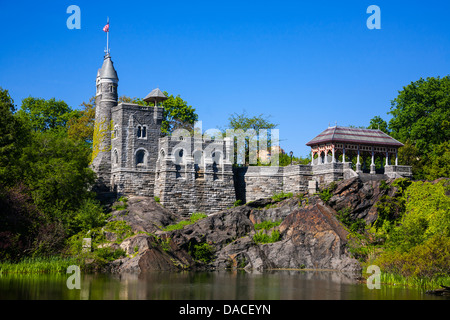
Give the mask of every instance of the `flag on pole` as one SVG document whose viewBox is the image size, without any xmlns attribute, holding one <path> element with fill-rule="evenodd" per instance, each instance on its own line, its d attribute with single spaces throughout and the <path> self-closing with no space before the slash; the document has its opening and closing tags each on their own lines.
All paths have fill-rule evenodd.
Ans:
<svg viewBox="0 0 450 320">
<path fill-rule="evenodd" d="M 109 22 L 104 26 L 103 31 L 105 32 L 109 32 Z"/>
</svg>

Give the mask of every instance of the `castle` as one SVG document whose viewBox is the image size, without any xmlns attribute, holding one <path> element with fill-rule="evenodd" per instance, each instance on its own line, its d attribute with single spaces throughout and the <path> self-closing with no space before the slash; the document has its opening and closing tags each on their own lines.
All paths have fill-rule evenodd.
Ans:
<svg viewBox="0 0 450 320">
<path fill-rule="evenodd" d="M 411 167 L 398 165 L 398 149 L 402 144 L 379 130 L 348 128 L 337 126 L 329 127 L 306 144 L 311 147 L 311 163 L 304 165 L 291 165 L 283 167 L 265 166 L 256 166 L 238 167 L 233 165 L 230 155 L 234 141 L 226 138 L 208 138 L 201 135 L 192 137 L 187 131 L 180 135 L 161 136 L 161 124 L 163 120 L 163 109 L 159 104 L 167 98 L 159 89 L 152 90 L 143 101 L 152 102 L 154 106 L 143 106 L 130 103 L 118 102 L 118 76 L 109 53 L 105 54 L 102 67 L 97 72 L 95 101 L 96 107 L 92 167 L 98 176 L 97 191 L 119 195 L 139 195 L 157 197 L 163 206 L 181 214 L 189 214 L 195 212 L 213 213 L 231 207 L 237 199 L 247 202 L 282 192 L 315 192 L 317 185 L 325 185 L 333 181 L 359 176 L 365 179 L 375 179 L 405 177 L 411 177 Z M 377 169 L 374 163 L 382 157 L 382 167 Z M 366 165 L 370 159 L 370 166 Z"/>
</svg>

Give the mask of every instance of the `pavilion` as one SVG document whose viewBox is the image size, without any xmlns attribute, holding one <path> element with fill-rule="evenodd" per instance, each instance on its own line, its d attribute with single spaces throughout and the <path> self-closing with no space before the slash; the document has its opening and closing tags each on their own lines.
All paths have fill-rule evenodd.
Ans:
<svg viewBox="0 0 450 320">
<path fill-rule="evenodd" d="M 402 176 L 411 176 L 411 168 L 406 166 L 399 166 L 398 161 L 398 149 L 404 145 L 379 129 L 366 129 L 345 127 L 337 126 L 329 127 L 306 144 L 311 147 L 311 166 L 317 166 L 340 163 L 347 164 L 347 167 L 354 169 L 356 173 L 361 173 L 366 170 L 365 165 L 367 159 L 369 156 L 371 160 L 370 167 L 370 174 L 382 173 L 387 174 L 397 172 Z M 381 158 L 384 163 L 384 168 L 376 169 L 375 162 L 376 158 Z M 351 160 L 356 157 L 356 165 L 352 168 Z"/>
</svg>

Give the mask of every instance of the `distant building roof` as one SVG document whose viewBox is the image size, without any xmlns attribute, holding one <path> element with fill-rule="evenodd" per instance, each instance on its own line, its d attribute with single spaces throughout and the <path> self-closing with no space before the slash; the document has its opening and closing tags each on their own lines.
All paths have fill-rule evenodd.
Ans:
<svg viewBox="0 0 450 320">
<path fill-rule="evenodd" d="M 365 129 L 334 126 L 335 127 L 330 127 L 325 130 L 306 144 L 307 146 L 311 146 L 320 144 L 331 143 L 349 143 L 354 144 L 377 145 L 400 147 L 404 145 L 380 130 L 376 129 Z"/>
<path fill-rule="evenodd" d="M 102 67 L 99 71 L 100 78 L 105 79 L 111 79 L 118 80 L 118 78 L 116 70 L 114 68 L 113 63 L 109 54 L 106 54 L 104 60 Z"/>
</svg>

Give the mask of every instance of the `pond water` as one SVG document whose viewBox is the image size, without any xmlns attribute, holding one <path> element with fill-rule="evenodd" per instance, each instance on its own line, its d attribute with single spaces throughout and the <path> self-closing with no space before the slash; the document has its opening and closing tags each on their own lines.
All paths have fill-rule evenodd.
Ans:
<svg viewBox="0 0 450 320">
<path fill-rule="evenodd" d="M 27 300 L 320 300 L 442 300 L 446 298 L 432 296 L 425 294 L 424 290 L 382 285 L 380 289 L 369 289 L 366 284 L 359 283 L 351 276 L 337 272 L 327 271 L 310 271 L 278 270 L 259 273 L 238 271 L 204 272 L 153 272 L 139 275 L 81 274 L 80 279 L 80 289 L 68 289 L 67 280 L 71 274 L 35 275 L 0 275 L 0 300 L 14 299 Z"/>
</svg>

